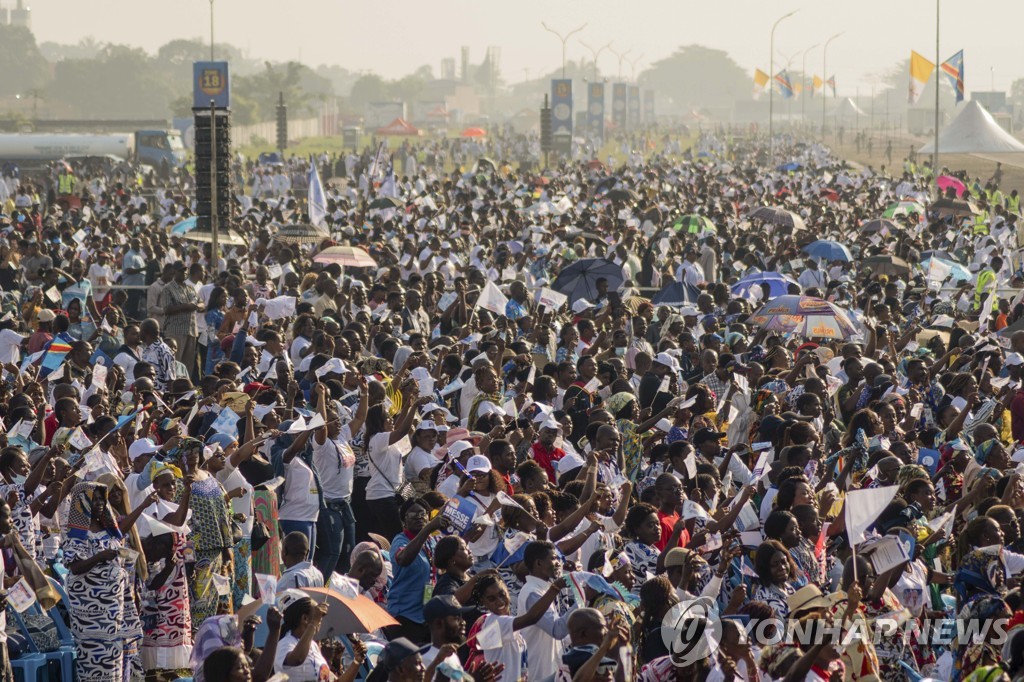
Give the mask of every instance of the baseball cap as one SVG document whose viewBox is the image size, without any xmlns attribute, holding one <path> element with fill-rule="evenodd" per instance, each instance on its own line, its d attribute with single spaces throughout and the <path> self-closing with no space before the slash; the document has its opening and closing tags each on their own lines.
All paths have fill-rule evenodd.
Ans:
<svg viewBox="0 0 1024 682">
<path fill-rule="evenodd" d="M 147 438 L 143 438 L 137 440 L 130 445 L 128 455 L 131 462 L 135 461 L 140 457 L 145 455 L 152 454 L 160 450 L 159 446 L 154 443 L 152 439 Z"/>
<path fill-rule="evenodd" d="M 662 352 L 655 355 L 654 362 L 665 366 L 676 372 L 680 371 L 680 366 L 675 357 L 666 352 Z"/>
<path fill-rule="evenodd" d="M 458 458 L 461 454 L 467 450 L 473 449 L 474 446 L 469 442 L 460 440 L 448 445 L 448 451 L 449 459 L 453 459 Z"/>
<path fill-rule="evenodd" d="M 52 310 L 46 309 L 42 309 L 37 313 L 37 318 L 39 322 L 51 322 L 55 320 L 56 314 Z"/>
<path fill-rule="evenodd" d="M 429 622 L 455 615 L 467 615 L 475 610 L 474 606 L 463 607 L 453 595 L 442 595 L 431 599 L 424 605 L 423 609 L 424 621 Z"/>
<path fill-rule="evenodd" d="M 278 607 L 283 611 L 287 610 L 291 606 L 302 599 L 310 599 L 309 595 L 297 589 L 286 589 L 276 594 L 276 602 Z"/>
<path fill-rule="evenodd" d="M 1015 352 L 1013 352 L 1008 354 L 1003 362 L 1004 366 L 1015 366 L 1024 364 L 1024 356 Z"/>
<path fill-rule="evenodd" d="M 664 564 L 665 568 L 681 566 L 685 566 L 691 550 L 679 547 L 676 547 L 669 550 L 665 557 Z"/>
<path fill-rule="evenodd" d="M 390 672 L 398 667 L 407 658 L 413 655 L 422 654 L 431 649 L 430 645 L 426 645 L 422 647 L 418 647 L 405 637 L 399 637 L 387 643 L 382 650 L 378 658 L 377 665 Z"/>
<path fill-rule="evenodd" d="M 450 411 L 443 406 L 435 402 L 431 402 L 420 409 L 421 416 L 425 416 L 434 412 L 438 411 L 442 412 L 446 420 L 451 421 L 456 421 L 456 418 L 452 415 Z"/>
<path fill-rule="evenodd" d="M 432 430 L 437 431 L 437 427 L 435 423 L 431 420 L 424 420 L 419 423 L 415 430 L 418 431 L 423 431 Z"/>
<path fill-rule="evenodd" d="M 483 455 L 478 454 L 470 457 L 465 468 L 471 473 L 486 473 L 491 471 L 492 465 L 489 459 Z"/>
<path fill-rule="evenodd" d="M 692 444 L 696 446 L 706 441 L 713 440 L 718 440 L 726 437 L 727 434 L 723 432 L 716 432 L 709 428 L 702 428 L 696 432 L 692 439 Z"/>
<path fill-rule="evenodd" d="M 572 304 L 572 309 L 575 314 L 580 314 L 593 307 L 593 304 L 588 301 L 584 299 L 579 299 Z"/>
<path fill-rule="evenodd" d="M 586 465 L 586 460 L 581 456 L 574 452 L 568 452 L 560 459 L 554 462 L 554 467 L 560 476 Z"/>
</svg>

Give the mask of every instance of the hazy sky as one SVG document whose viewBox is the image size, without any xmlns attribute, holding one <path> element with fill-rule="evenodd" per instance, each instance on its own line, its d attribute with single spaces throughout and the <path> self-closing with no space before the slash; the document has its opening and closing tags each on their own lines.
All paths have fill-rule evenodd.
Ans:
<svg viewBox="0 0 1024 682">
<path fill-rule="evenodd" d="M 336 0 L 215 0 L 216 38 L 248 50 L 250 56 L 276 60 L 299 59 L 313 66 L 324 62 L 396 77 L 429 63 L 437 74 L 442 57 L 458 57 L 460 45 L 470 46 L 472 62 L 479 62 L 489 44 L 501 47 L 501 72 L 506 81 L 517 82 L 561 64 L 561 43 L 539 25 L 542 19 L 557 30 L 568 31 L 586 22 L 586 28 L 568 41 L 569 59 L 590 58 L 578 40 L 596 47 L 611 41 L 617 50 L 633 49 L 627 60 L 642 54 L 636 72 L 682 45 L 696 43 L 728 51 L 743 68 L 768 70 L 770 28 L 775 19 L 796 8 L 798 13 L 780 24 L 776 33 L 776 68 L 795 55 L 793 68 L 800 69 L 800 52 L 838 32 L 846 32 L 830 46 L 828 71 L 836 74 L 840 93 L 852 94 L 859 85 L 863 96 L 871 87 L 871 76 L 888 69 L 915 49 L 933 60 L 935 52 L 934 0 L 767 0 L 511 0 L 462 0 L 351 2 Z M 73 43 L 89 35 L 100 41 L 133 44 L 152 50 L 173 38 L 209 37 L 209 2 L 205 0 L 26 0 L 33 12 L 32 23 L 37 40 Z M 942 60 L 963 47 L 967 89 L 989 90 L 993 66 L 996 89 L 1005 89 L 1017 75 L 1023 75 L 1024 45 L 1018 30 L 1024 23 L 1024 4 L 1018 0 L 988 0 L 981 6 L 943 1 Z M 617 73 L 618 59 L 605 50 L 598 62 L 605 72 Z M 819 46 L 808 53 L 808 71 L 821 72 L 822 50 Z M 630 73 L 628 62 L 623 62 L 624 76 Z M 7 7 L 15 0 L 0 0 Z"/>
</svg>

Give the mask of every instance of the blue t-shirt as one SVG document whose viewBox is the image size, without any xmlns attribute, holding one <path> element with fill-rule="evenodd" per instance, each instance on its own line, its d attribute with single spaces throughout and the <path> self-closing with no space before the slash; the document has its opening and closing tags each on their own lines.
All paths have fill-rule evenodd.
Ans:
<svg viewBox="0 0 1024 682">
<path fill-rule="evenodd" d="M 387 611 L 396 618 L 401 616 L 415 623 L 424 623 L 423 611 L 425 587 L 431 584 L 432 571 L 430 558 L 436 541 L 431 536 L 411 564 L 402 567 L 397 561 L 393 561 L 393 580 L 387 598 Z M 404 530 L 391 541 L 391 556 L 394 557 L 409 544 L 410 539 Z"/>
</svg>

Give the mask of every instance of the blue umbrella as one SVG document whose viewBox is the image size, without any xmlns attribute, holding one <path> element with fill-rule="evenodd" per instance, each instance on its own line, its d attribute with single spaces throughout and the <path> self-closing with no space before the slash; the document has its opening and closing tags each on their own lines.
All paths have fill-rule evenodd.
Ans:
<svg viewBox="0 0 1024 682">
<path fill-rule="evenodd" d="M 777 166 L 777 170 L 786 172 L 790 172 L 798 170 L 801 168 L 801 164 L 796 162 L 791 162 Z"/>
<path fill-rule="evenodd" d="M 838 242 L 830 240 L 818 240 L 801 249 L 808 255 L 829 261 L 839 261 L 852 262 L 853 258 L 848 248 L 844 245 Z"/>
<path fill-rule="evenodd" d="M 171 234 L 179 234 L 177 235 L 185 234 L 195 229 L 197 225 L 197 217 L 193 216 L 194 217 L 187 218 L 173 225 L 171 229 Z"/>
<path fill-rule="evenodd" d="M 598 297 L 597 284 L 598 279 L 607 279 L 608 291 L 614 291 L 621 287 L 624 281 L 622 268 L 610 260 L 602 258 L 590 258 L 576 261 L 561 271 L 552 284 L 551 288 L 567 296 L 570 307 L 576 300 L 583 299 L 592 302 Z"/>
<path fill-rule="evenodd" d="M 696 287 L 677 281 L 673 281 L 666 285 L 652 298 L 651 303 L 655 305 L 662 305 L 676 307 L 682 307 L 686 305 L 695 304 L 700 292 Z"/>
<path fill-rule="evenodd" d="M 921 262 L 921 266 L 927 275 L 929 271 L 931 262 L 933 258 L 939 263 L 947 267 L 951 270 L 950 275 L 953 281 L 963 280 L 968 281 L 972 280 L 972 275 L 962 264 L 936 256 L 932 256 Z"/>
<path fill-rule="evenodd" d="M 746 297 L 751 288 L 757 287 L 759 294 L 762 283 L 767 283 L 770 289 L 769 294 L 773 298 L 778 296 L 787 295 L 789 284 L 798 284 L 795 280 L 776 272 L 756 272 L 741 278 L 736 284 L 732 285 L 731 290 L 734 296 Z"/>
</svg>

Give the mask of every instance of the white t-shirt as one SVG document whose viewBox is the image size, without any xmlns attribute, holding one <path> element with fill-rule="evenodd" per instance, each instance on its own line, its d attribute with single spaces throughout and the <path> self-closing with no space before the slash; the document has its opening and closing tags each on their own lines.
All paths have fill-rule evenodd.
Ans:
<svg viewBox="0 0 1024 682">
<path fill-rule="evenodd" d="M 284 665 L 285 658 L 297 647 L 299 639 L 289 632 L 278 643 L 274 666 L 275 673 L 282 673 L 287 674 L 290 682 L 326 682 L 333 677 L 328 663 L 321 651 L 316 641 L 310 643 L 309 652 L 301 665 L 292 667 Z"/>
<path fill-rule="evenodd" d="M 351 432 L 347 424 L 341 430 L 336 439 L 327 438 L 322 444 L 318 444 L 314 434 L 313 441 L 313 459 L 319 473 L 324 492 L 325 500 L 337 500 L 350 498 L 352 494 L 355 456 L 349 444 L 351 437 Z"/>
<path fill-rule="evenodd" d="M 101 299 L 106 295 L 114 278 L 113 272 L 109 265 L 102 266 L 97 263 L 93 263 L 88 270 L 88 277 L 92 285 L 95 299 Z"/>
<path fill-rule="evenodd" d="M 519 680 L 523 678 L 527 669 L 527 650 L 525 640 L 521 634 L 513 629 L 514 616 L 501 616 L 485 612 L 481 626 L 481 631 L 488 627 L 495 627 L 490 623 L 496 619 L 501 642 L 501 646 L 494 648 L 485 648 L 481 645 L 485 660 L 492 664 L 504 664 L 504 669 L 502 679 L 513 680 Z"/>
<path fill-rule="evenodd" d="M 484 527 L 484 531 L 479 539 L 468 544 L 471 555 L 475 557 L 490 557 L 496 549 L 501 538 L 499 530 L 496 523 Z M 494 499 L 494 495 L 486 495 L 474 492 L 470 498 L 478 508 L 474 522 L 483 515 Z M 518 679 L 518 677 L 512 677 L 508 679 Z"/>
<path fill-rule="evenodd" d="M 311 346 L 311 341 L 303 337 L 299 336 L 292 341 L 289 352 L 290 358 L 293 365 L 299 365 L 304 356 L 300 355 L 301 351 L 310 346 Z"/>
<path fill-rule="evenodd" d="M 317 522 L 319 513 L 319 499 L 317 487 L 312 471 L 298 455 L 285 465 L 285 479 L 284 504 L 280 509 L 279 520 L 309 522 Z"/>
<path fill-rule="evenodd" d="M 416 445 L 406 459 L 404 470 L 405 479 L 413 479 L 417 478 L 422 470 L 427 469 L 431 469 L 439 464 L 439 460 L 431 453 Z"/>
<path fill-rule="evenodd" d="M 367 453 L 370 460 L 369 470 L 370 478 L 366 490 L 366 500 L 373 500 L 384 499 L 395 494 L 396 488 L 405 481 L 402 463 L 402 443 L 408 443 L 408 439 L 404 438 L 395 444 L 390 444 L 391 432 L 382 432 L 372 437 L 367 445 Z"/>
</svg>

